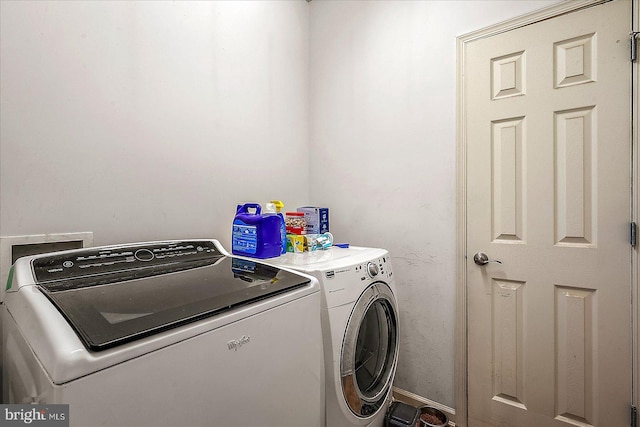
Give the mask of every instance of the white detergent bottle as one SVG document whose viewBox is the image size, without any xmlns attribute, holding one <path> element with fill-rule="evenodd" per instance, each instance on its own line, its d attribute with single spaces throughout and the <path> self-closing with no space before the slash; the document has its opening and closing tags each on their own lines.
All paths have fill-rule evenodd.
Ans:
<svg viewBox="0 0 640 427">
<path fill-rule="evenodd" d="M 282 247 L 281 254 L 285 254 L 287 246 L 286 225 L 284 215 L 282 214 L 282 210 L 284 207 L 284 203 L 280 200 L 271 200 L 270 203 L 274 205 L 276 210 L 277 215 L 281 218 L 281 231 Z"/>
</svg>

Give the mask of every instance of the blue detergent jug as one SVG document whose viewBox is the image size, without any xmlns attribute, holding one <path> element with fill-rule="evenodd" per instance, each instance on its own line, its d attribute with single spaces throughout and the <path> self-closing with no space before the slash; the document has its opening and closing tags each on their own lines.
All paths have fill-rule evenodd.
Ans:
<svg viewBox="0 0 640 427">
<path fill-rule="evenodd" d="M 242 205 L 238 205 L 232 228 L 232 253 L 235 255 L 245 256 L 262 259 L 276 257 L 280 255 L 282 242 L 280 233 L 281 223 L 281 218 L 274 214 L 261 215 L 261 205 L 254 203 L 247 203 Z"/>
</svg>

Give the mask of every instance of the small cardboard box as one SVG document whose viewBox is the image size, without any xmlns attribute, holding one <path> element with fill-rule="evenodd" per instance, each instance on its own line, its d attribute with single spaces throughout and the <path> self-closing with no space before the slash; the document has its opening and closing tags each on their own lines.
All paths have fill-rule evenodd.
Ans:
<svg viewBox="0 0 640 427">
<path fill-rule="evenodd" d="M 287 252 L 297 253 L 301 253 L 305 251 L 305 245 L 306 243 L 304 235 L 291 234 L 287 234 Z"/>
<path fill-rule="evenodd" d="M 329 209 L 327 208 L 308 206 L 296 208 L 298 212 L 303 212 L 307 224 L 307 228 L 306 232 L 309 234 L 320 234 L 329 232 Z"/>
</svg>

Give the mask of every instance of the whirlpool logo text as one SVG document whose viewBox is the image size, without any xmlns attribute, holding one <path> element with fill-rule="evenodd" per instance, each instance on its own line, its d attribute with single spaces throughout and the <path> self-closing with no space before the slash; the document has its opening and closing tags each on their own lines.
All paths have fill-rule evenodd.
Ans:
<svg viewBox="0 0 640 427">
<path fill-rule="evenodd" d="M 228 350 L 232 350 L 236 351 L 244 345 L 250 342 L 250 337 L 246 335 L 243 335 L 240 339 L 232 340 L 227 342 L 228 348 Z"/>
</svg>

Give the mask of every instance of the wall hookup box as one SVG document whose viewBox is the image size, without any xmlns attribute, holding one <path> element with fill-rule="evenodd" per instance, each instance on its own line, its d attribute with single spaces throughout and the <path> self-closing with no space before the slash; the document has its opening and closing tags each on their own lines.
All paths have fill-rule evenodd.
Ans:
<svg viewBox="0 0 640 427">
<path fill-rule="evenodd" d="M 320 234 L 329 232 L 329 209 L 327 208 L 308 206 L 296 208 L 298 212 L 303 212 L 307 224 L 306 229 L 307 234 Z"/>
</svg>

